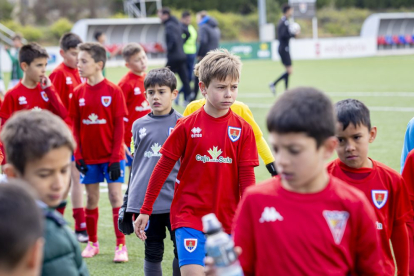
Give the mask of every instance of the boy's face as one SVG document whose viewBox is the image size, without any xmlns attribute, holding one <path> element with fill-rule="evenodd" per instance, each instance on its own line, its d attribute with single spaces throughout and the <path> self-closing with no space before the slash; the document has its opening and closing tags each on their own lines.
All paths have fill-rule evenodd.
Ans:
<svg viewBox="0 0 414 276">
<path fill-rule="evenodd" d="M 103 63 L 101 62 L 95 62 L 95 61 L 89 53 L 85 51 L 80 51 L 78 55 L 78 59 L 77 66 L 80 76 L 84 78 L 88 78 L 95 75 L 97 72 L 102 71 L 102 67 Z"/>
<path fill-rule="evenodd" d="M 360 124 L 357 126 L 351 123 L 348 126 L 344 131 L 342 123 L 337 123 L 337 129 L 336 133 L 338 141 L 338 145 L 336 149 L 339 159 L 349 167 L 356 168 L 371 167 L 371 163 L 368 158 L 368 152 L 369 144 L 374 141 L 377 133 L 376 127 L 372 127 L 370 131 L 367 126 Z"/>
<path fill-rule="evenodd" d="M 106 36 L 104 33 L 102 34 L 98 37 L 98 42 L 101 44 L 105 44 L 106 40 Z"/>
<path fill-rule="evenodd" d="M 317 181 L 325 169 L 325 162 L 329 159 L 333 152 L 337 143 L 335 137 L 328 138 L 318 149 L 317 144 L 315 139 L 308 136 L 304 133 L 293 133 L 282 134 L 274 132 L 269 133 L 269 140 L 274 152 L 276 169 L 281 177 L 282 183 L 291 190 L 299 192 L 305 192 L 318 185 L 315 181 Z"/>
<path fill-rule="evenodd" d="M 26 62 L 21 63 L 22 70 L 24 71 L 27 78 L 35 82 L 40 82 L 45 75 L 46 71 L 47 62 L 47 58 L 41 57 L 42 58 L 37 58 L 32 61 L 29 66 Z"/>
<path fill-rule="evenodd" d="M 77 48 L 71 48 L 66 51 L 62 50 L 60 50 L 60 53 L 64 60 L 64 62 L 68 67 L 73 68 L 77 68 L 77 63 L 79 51 Z"/>
<path fill-rule="evenodd" d="M 19 39 L 14 39 L 13 42 L 13 46 L 16 48 L 21 48 L 22 46 L 22 41 Z"/>
<path fill-rule="evenodd" d="M 70 177 L 71 173 L 70 169 L 72 152 L 65 146 L 52 150 L 41 158 L 34 161 L 29 162 L 26 164 L 24 174 L 22 174 L 9 164 L 5 171 L 8 177 L 15 177 L 20 178 L 28 182 L 37 192 L 40 200 L 50 207 L 56 207 L 62 202 L 64 193 L 67 191 L 70 181 Z"/>
<path fill-rule="evenodd" d="M 140 52 L 130 57 L 126 63 L 126 67 L 130 69 L 133 73 L 138 74 L 140 74 L 146 71 L 147 67 L 147 57 L 145 53 L 145 51 L 140 51 Z"/>
<path fill-rule="evenodd" d="M 223 81 L 216 79 L 212 79 L 212 80 L 207 88 L 203 82 L 200 82 L 200 89 L 203 95 L 210 104 L 217 110 L 224 110 L 229 109 L 236 99 L 238 92 L 238 86 L 239 80 L 235 80 L 228 77 Z"/>
<path fill-rule="evenodd" d="M 176 98 L 178 94 L 178 90 L 171 91 L 170 87 L 166 86 L 159 86 L 158 84 L 153 87 L 148 87 L 145 93 L 146 98 L 150 105 L 154 115 L 164 115 L 168 114 L 171 110 L 172 105 L 172 101 Z"/>
</svg>

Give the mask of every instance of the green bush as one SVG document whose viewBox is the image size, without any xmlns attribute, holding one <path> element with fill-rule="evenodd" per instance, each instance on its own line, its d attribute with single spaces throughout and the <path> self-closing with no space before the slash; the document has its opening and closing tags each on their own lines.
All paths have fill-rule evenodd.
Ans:
<svg viewBox="0 0 414 276">
<path fill-rule="evenodd" d="M 60 39 L 61 36 L 65 33 L 70 32 L 73 26 L 73 24 L 66 18 L 62 18 L 60 19 L 50 26 L 50 31 L 52 35 L 55 39 Z"/>
<path fill-rule="evenodd" d="M 36 27 L 29 25 L 23 26 L 17 22 L 12 20 L 7 20 L 9 21 L 4 21 L 1 23 L 14 32 L 19 33 L 27 40 L 30 42 L 32 42 L 40 40 L 44 35 L 44 33 Z"/>
</svg>

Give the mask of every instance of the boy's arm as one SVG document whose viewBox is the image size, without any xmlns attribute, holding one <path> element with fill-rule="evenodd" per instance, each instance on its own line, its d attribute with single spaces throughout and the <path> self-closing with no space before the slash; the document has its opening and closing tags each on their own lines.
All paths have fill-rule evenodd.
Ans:
<svg viewBox="0 0 414 276">
<path fill-rule="evenodd" d="M 11 94 L 12 93 L 6 93 L 4 100 L 0 108 L 0 114 L 1 122 L 1 126 L 3 126 L 9 118 L 10 116 L 14 111 L 14 100 Z"/>
<path fill-rule="evenodd" d="M 62 95 L 62 93 L 65 89 L 64 84 L 66 80 L 64 80 L 64 77 L 61 71 L 55 71 L 51 73 L 49 77 L 55 89 L 55 90 L 62 100 L 63 93 Z"/>
<path fill-rule="evenodd" d="M 254 167 L 252 166 L 246 166 L 242 167 L 239 167 L 239 173 L 238 177 L 240 190 L 240 196 L 244 196 L 243 195 L 247 187 L 254 185 L 256 181 L 255 178 Z"/>
<path fill-rule="evenodd" d="M 403 223 L 398 225 L 394 225 L 391 237 L 391 240 L 398 270 L 398 275 L 408 275 L 409 269 L 409 241 L 407 227 L 405 223 Z"/>
<path fill-rule="evenodd" d="M 54 89 L 50 79 L 47 77 L 45 77 L 45 83 L 41 82 L 41 87 L 47 95 L 48 96 L 51 107 L 51 111 L 63 119 L 67 118 L 68 112 Z"/>
<path fill-rule="evenodd" d="M 114 130 L 113 141 L 112 154 L 110 160 L 110 165 L 114 163 L 120 162 L 119 157 L 119 153 L 121 152 L 121 148 L 123 148 L 124 143 L 123 141 L 125 128 L 124 125 L 124 118 L 123 116 L 121 117 L 116 117 L 114 121 Z"/>
<path fill-rule="evenodd" d="M 244 192 L 247 187 L 255 184 L 254 166 L 255 167 L 259 165 L 257 149 L 252 129 L 250 125 L 246 125 L 246 126 L 242 128 L 242 132 L 243 138 L 239 152 L 240 153 L 238 163 L 238 174 L 240 194 L 242 196 Z"/>
</svg>

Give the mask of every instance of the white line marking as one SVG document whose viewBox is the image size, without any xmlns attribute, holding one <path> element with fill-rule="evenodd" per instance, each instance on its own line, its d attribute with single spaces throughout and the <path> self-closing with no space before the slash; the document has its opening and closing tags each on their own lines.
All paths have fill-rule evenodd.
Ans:
<svg viewBox="0 0 414 276">
<path fill-rule="evenodd" d="M 326 92 L 328 95 L 336 97 L 414 97 L 414 92 Z M 242 93 L 238 94 L 238 98 L 275 98 L 270 92 L 268 93 L 259 93 L 249 92 L 245 94 Z"/>
<path fill-rule="evenodd" d="M 414 107 L 393 107 L 369 106 L 370 111 L 389 112 L 410 112 L 414 113 Z M 272 107 L 272 104 L 251 103 L 250 103 L 244 103 L 246 104 L 251 108 L 268 108 Z"/>
</svg>

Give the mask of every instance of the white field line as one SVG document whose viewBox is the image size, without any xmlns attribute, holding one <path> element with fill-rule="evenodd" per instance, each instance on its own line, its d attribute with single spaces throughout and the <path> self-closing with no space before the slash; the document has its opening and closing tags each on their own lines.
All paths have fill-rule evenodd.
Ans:
<svg viewBox="0 0 414 276">
<path fill-rule="evenodd" d="M 328 95 L 335 97 L 414 97 L 414 92 L 327 92 Z M 250 92 L 245 94 L 243 93 L 238 94 L 238 98 L 276 98 L 270 92 L 268 93 L 258 93 Z M 278 94 L 279 95 L 282 93 Z"/>
<path fill-rule="evenodd" d="M 389 112 L 407 112 L 414 113 L 414 107 L 389 107 L 373 106 L 369 106 L 370 111 Z M 271 104 L 251 103 L 243 102 L 251 108 L 269 108 L 273 105 Z"/>
</svg>

